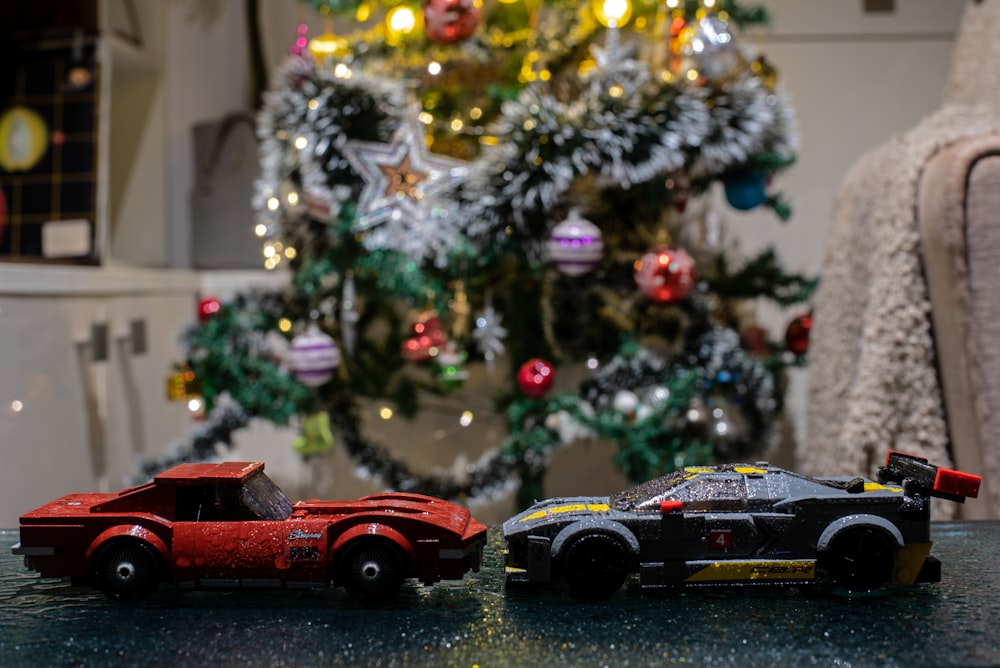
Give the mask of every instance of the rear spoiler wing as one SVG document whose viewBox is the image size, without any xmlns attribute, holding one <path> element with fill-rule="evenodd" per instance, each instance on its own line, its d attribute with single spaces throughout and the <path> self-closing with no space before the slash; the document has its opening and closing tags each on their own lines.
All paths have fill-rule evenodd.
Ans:
<svg viewBox="0 0 1000 668">
<path fill-rule="evenodd" d="M 979 476 L 928 464 L 928 459 L 895 451 L 889 451 L 884 466 L 879 467 L 877 474 L 879 483 L 896 483 L 902 485 L 907 495 L 916 494 L 946 499 L 962 503 L 968 498 L 976 498 L 983 478 Z"/>
</svg>

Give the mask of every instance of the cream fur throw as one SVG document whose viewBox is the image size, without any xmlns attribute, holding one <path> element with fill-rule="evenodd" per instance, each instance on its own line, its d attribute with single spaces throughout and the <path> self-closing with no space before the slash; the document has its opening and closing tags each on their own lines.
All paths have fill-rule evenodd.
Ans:
<svg viewBox="0 0 1000 668">
<path fill-rule="evenodd" d="M 912 129 L 863 156 L 848 173 L 836 198 L 820 288 L 816 297 L 810 352 L 810 384 L 808 410 L 808 437 L 797 451 L 799 469 L 816 474 L 872 475 L 890 448 L 925 456 L 937 465 L 952 466 L 942 392 L 937 374 L 928 289 L 923 270 L 917 211 L 919 182 L 929 159 L 956 142 L 1000 133 L 1000 42 L 994 38 L 1000 28 L 1000 0 L 967 3 L 956 44 L 943 108 Z M 964 183 L 955 183 L 946 200 L 962 205 Z M 935 517 L 944 518 L 955 516 L 955 503 L 936 506 Z"/>
<path fill-rule="evenodd" d="M 891 448 L 927 457 L 937 465 L 952 466 L 941 391 L 937 377 L 928 292 L 922 270 L 920 240 L 916 216 L 919 183 L 925 163 L 937 152 L 962 139 L 1000 133 L 1000 116 L 994 108 L 951 104 L 924 120 L 920 125 L 864 156 L 847 175 L 836 200 L 820 289 L 817 295 L 810 358 L 809 438 L 798 451 L 800 469 L 816 474 L 871 475 Z M 939 517 L 954 515 L 954 507 L 950 503 L 935 510 Z"/>
</svg>

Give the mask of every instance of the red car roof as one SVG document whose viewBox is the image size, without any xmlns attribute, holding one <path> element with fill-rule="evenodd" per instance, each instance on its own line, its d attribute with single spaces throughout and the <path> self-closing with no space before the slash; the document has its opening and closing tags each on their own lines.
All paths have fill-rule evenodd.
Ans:
<svg viewBox="0 0 1000 668">
<path fill-rule="evenodd" d="M 153 480 L 158 483 L 178 484 L 213 483 L 239 483 L 256 474 L 264 469 L 264 462 L 226 462 L 222 463 L 194 463 L 182 464 L 156 475 Z"/>
</svg>

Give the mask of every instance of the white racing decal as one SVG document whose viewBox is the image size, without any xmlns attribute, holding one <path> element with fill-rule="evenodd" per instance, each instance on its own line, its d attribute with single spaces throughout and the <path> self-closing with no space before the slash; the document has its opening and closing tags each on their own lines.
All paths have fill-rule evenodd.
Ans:
<svg viewBox="0 0 1000 668">
<path fill-rule="evenodd" d="M 319 539 L 323 537 L 323 533 L 308 533 L 299 529 L 295 529 L 290 532 L 287 540 Z"/>
</svg>

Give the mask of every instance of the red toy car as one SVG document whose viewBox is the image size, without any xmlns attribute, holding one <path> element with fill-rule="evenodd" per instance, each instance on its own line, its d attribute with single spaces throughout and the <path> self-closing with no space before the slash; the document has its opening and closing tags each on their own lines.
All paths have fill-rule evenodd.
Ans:
<svg viewBox="0 0 1000 668">
<path fill-rule="evenodd" d="M 152 482 L 117 493 L 70 494 L 23 515 L 20 520 L 20 541 L 12 550 L 44 577 L 70 577 L 79 582 L 90 582 L 116 600 L 137 600 L 151 593 L 161 581 L 172 581 L 182 589 L 207 588 L 287 588 L 341 585 L 358 598 L 380 598 L 395 592 L 405 577 L 415 577 L 427 585 L 442 579 L 462 579 L 466 571 L 479 569 L 487 528 L 472 517 L 466 508 L 428 496 L 400 493 L 377 494 L 354 501 L 303 501 L 293 504 L 263 471 L 264 463 L 229 462 L 214 464 L 183 464 L 156 476 Z"/>
</svg>

